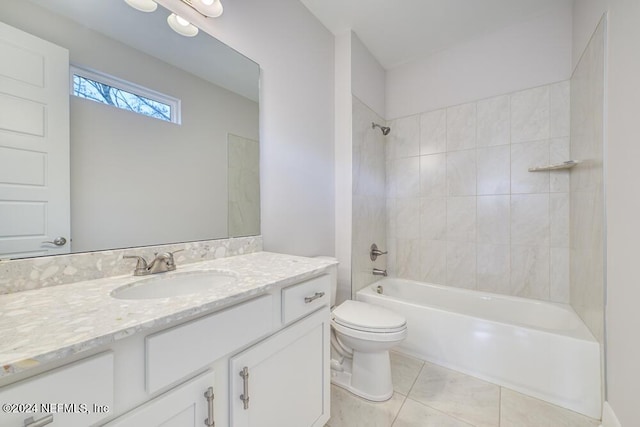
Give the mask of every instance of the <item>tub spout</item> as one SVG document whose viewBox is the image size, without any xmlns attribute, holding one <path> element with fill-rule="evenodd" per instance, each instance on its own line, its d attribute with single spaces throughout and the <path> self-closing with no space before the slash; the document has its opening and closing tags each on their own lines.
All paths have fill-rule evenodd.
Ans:
<svg viewBox="0 0 640 427">
<path fill-rule="evenodd" d="M 385 277 L 387 276 L 387 272 L 386 269 L 384 270 L 376 268 L 373 268 L 373 270 L 372 274 L 374 275 L 385 276 Z"/>
</svg>

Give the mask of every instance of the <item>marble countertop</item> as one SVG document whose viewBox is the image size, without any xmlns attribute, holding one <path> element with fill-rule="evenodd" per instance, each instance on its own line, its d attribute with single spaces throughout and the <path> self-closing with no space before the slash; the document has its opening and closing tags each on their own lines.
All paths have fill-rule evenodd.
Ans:
<svg viewBox="0 0 640 427">
<path fill-rule="evenodd" d="M 110 294 L 114 289 L 137 280 L 143 280 L 153 276 L 135 277 L 128 275 L 81 282 L 4 295 L 0 295 L 0 377 L 5 377 L 59 359 L 118 340 L 157 326 L 167 325 L 227 306 L 278 287 L 283 287 L 325 272 L 337 262 L 327 259 L 309 258 L 264 252 L 249 254 L 178 266 L 177 272 L 163 273 L 167 275 L 182 272 L 213 269 L 228 271 L 237 276 L 237 281 L 231 285 L 220 286 L 202 293 L 154 299 L 126 300 L 113 298 Z"/>
</svg>

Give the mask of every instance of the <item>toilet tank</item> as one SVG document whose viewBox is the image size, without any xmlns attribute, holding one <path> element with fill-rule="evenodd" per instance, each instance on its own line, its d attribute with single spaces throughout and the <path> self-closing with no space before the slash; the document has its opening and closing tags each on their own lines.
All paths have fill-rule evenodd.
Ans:
<svg viewBox="0 0 640 427">
<path fill-rule="evenodd" d="M 332 285 L 330 299 L 330 308 L 335 306 L 337 290 L 337 266 L 334 266 L 328 271 L 331 276 L 331 281 Z M 325 256 L 317 256 L 313 258 L 324 259 L 333 261 L 337 261 L 336 257 Z"/>
</svg>

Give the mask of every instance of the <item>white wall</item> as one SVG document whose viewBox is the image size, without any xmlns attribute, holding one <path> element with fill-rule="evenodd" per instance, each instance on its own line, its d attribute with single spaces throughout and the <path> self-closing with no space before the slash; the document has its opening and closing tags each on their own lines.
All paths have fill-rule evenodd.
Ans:
<svg viewBox="0 0 640 427">
<path fill-rule="evenodd" d="M 353 31 L 351 34 L 351 64 L 352 69 L 351 76 L 352 94 L 375 112 L 378 116 L 385 117 L 385 71 L 383 68 Z"/>
<path fill-rule="evenodd" d="M 260 0 L 226 1 L 224 13 L 219 19 L 205 19 L 178 0 L 158 0 L 160 4 L 168 6 L 187 17 L 214 36 L 260 64 L 262 70 L 260 93 L 261 193 L 261 223 L 265 250 L 302 255 L 334 254 L 334 37 L 298 0 L 272 0 L 267 2 Z"/>
<path fill-rule="evenodd" d="M 352 212 L 352 77 L 352 61 L 351 56 L 352 42 L 351 31 L 335 36 L 335 255 L 340 263 L 338 267 L 338 290 L 336 300 L 336 305 L 351 297 Z"/>
<path fill-rule="evenodd" d="M 640 98 L 638 41 L 640 37 L 640 2 L 625 0 L 575 1 L 574 10 L 575 28 L 581 32 L 574 34 L 576 43 L 586 43 L 595 26 L 596 17 L 608 10 L 607 105 L 605 109 L 606 120 L 605 163 L 607 279 L 606 310 L 607 357 L 607 399 L 622 426 L 640 426 L 640 414 L 637 403 L 640 395 L 640 343 L 636 326 L 640 324 L 640 311 L 638 305 L 640 294 L 637 277 L 638 250 L 637 245 L 640 240 L 640 199 L 633 190 L 640 177 L 640 170 L 636 164 L 640 154 L 640 146 L 637 142 L 638 126 L 638 102 Z"/>
<path fill-rule="evenodd" d="M 386 86 L 386 116 L 387 120 L 477 100 L 568 79 L 571 74 L 571 4 L 559 4 L 557 8 L 525 22 L 515 24 L 492 33 L 442 51 L 428 58 L 412 62 L 387 71 Z"/>
</svg>

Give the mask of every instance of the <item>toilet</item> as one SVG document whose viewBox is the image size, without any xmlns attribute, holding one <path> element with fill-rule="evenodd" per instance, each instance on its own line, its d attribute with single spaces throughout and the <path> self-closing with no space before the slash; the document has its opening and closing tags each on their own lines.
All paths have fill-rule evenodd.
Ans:
<svg viewBox="0 0 640 427">
<path fill-rule="evenodd" d="M 356 395 L 371 401 L 384 401 L 390 399 L 393 393 L 390 364 L 389 350 L 404 340 L 407 335 L 407 325 L 404 317 L 385 308 L 363 302 L 348 300 L 334 308 L 336 289 L 332 289 L 331 336 L 332 355 L 331 368 L 331 383 L 347 390 Z"/>
</svg>

